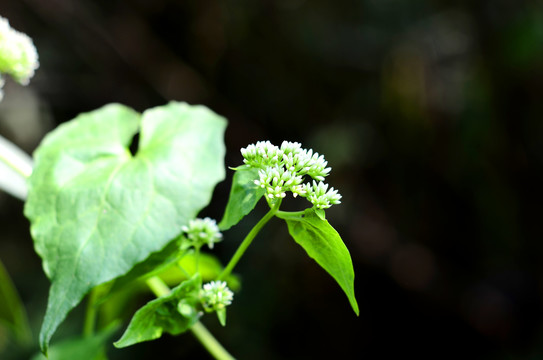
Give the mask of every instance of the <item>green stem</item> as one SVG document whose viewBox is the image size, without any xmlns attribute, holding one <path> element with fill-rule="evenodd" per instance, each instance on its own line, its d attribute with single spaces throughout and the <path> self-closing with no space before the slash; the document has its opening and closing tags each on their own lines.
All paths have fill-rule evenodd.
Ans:
<svg viewBox="0 0 543 360">
<path fill-rule="evenodd" d="M 303 215 L 304 215 L 305 211 L 306 210 L 301 210 L 303 211 L 297 211 L 293 212 L 287 211 L 277 211 L 276 216 L 282 219 L 298 218 Z"/>
<path fill-rule="evenodd" d="M 234 359 L 222 346 L 213 336 L 201 322 L 198 322 L 192 326 L 191 330 L 195 336 L 208 351 L 212 355 L 218 360 L 232 360 Z"/>
<path fill-rule="evenodd" d="M 214 358 L 218 360 L 233 360 L 234 358 L 228 352 L 214 337 L 201 322 L 196 322 L 190 329 L 193 334 Z M 147 284 L 153 293 L 158 297 L 168 295 L 171 291 L 169 287 L 165 284 L 163 280 L 156 276 L 146 279 Z"/>
<path fill-rule="evenodd" d="M 263 227 L 278 211 L 281 201 L 280 199 L 264 216 L 251 230 L 242 242 L 232 257 L 230 261 L 221 273 L 217 278 L 217 280 L 224 280 L 231 272 L 253 240 Z"/>
<path fill-rule="evenodd" d="M 96 301 L 98 297 L 98 292 L 96 287 L 90 293 L 86 309 L 85 319 L 83 329 L 83 337 L 89 337 L 93 335 L 95 327 L 96 319 L 97 312 Z"/>
<path fill-rule="evenodd" d="M 155 295 L 155 296 L 160 297 L 168 295 L 171 291 L 171 290 L 165 282 L 157 276 L 154 276 L 146 280 L 146 283 L 151 290 Z"/>
</svg>

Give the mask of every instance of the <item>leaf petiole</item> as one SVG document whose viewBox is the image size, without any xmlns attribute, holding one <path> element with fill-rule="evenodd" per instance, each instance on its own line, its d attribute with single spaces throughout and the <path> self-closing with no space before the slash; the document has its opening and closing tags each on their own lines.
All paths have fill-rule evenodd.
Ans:
<svg viewBox="0 0 543 360">
<path fill-rule="evenodd" d="M 288 211 L 277 211 L 276 216 L 282 219 L 286 219 L 284 220 L 291 219 L 297 219 L 303 216 L 305 212 L 305 210 L 303 210 L 301 211 L 292 212 Z"/>
</svg>

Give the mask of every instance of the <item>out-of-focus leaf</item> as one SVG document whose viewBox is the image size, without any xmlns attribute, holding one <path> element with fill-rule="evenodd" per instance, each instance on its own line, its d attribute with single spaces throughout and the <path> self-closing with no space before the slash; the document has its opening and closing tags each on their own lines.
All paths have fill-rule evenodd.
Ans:
<svg viewBox="0 0 543 360">
<path fill-rule="evenodd" d="M 194 253 L 189 253 L 182 257 L 177 266 L 170 267 L 158 275 L 169 285 L 173 287 L 186 278 L 186 273 L 193 274 L 196 272 L 196 259 Z M 199 256 L 198 265 L 198 271 L 201 275 L 203 283 L 204 282 L 215 280 L 223 270 L 223 266 L 220 262 L 217 257 L 212 254 L 200 252 Z M 239 279 L 236 275 L 229 275 L 225 280 L 232 291 L 237 291 L 241 288 L 241 283 Z"/>
<path fill-rule="evenodd" d="M 47 358 L 42 353 L 34 355 L 31 360 L 72 360 L 76 359 L 95 360 L 106 360 L 105 349 L 106 342 L 119 328 L 119 324 L 112 324 L 100 332 L 90 337 L 79 338 L 63 341 L 52 345 L 49 350 Z"/>
<path fill-rule="evenodd" d="M 117 286 L 117 280 L 114 281 L 112 287 L 107 296 L 103 297 L 100 301 L 100 318 L 105 324 L 115 319 L 124 318 L 135 311 L 134 306 L 141 295 L 149 292 L 150 290 L 145 280 L 151 276 L 159 276 L 168 286 L 173 287 L 190 278 L 190 274 L 194 274 L 196 270 L 196 263 L 194 253 L 190 252 L 185 254 L 181 259 L 158 272 L 153 271 L 147 273 L 136 281 L 128 282 L 123 282 L 123 286 Z M 223 267 L 219 260 L 213 255 L 208 253 L 200 253 L 199 266 L 199 271 L 202 277 L 202 281 L 207 282 L 216 279 L 218 275 L 222 272 Z M 241 282 L 237 275 L 231 274 L 224 279 L 232 291 L 238 291 L 241 287 Z"/>
<path fill-rule="evenodd" d="M 17 340 L 22 343 L 28 343 L 31 339 L 31 334 L 25 309 L 10 278 L 1 261 L 0 262 L 0 327 L 4 326 L 12 332 Z"/>
</svg>

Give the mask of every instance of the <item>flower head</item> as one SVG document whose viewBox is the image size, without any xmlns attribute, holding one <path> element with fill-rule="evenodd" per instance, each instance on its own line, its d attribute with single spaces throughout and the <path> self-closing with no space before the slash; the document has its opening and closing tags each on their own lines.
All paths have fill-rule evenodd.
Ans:
<svg viewBox="0 0 543 360">
<path fill-rule="evenodd" d="M 328 184 L 321 182 L 317 184 L 314 180 L 312 185 L 306 184 L 305 188 L 307 195 L 307 199 L 318 209 L 327 209 L 332 205 L 340 203 L 341 196 L 333 187 L 328 190 Z"/>
<path fill-rule="evenodd" d="M 31 39 L 26 35 L 11 28 L 7 19 L 0 17 L 0 89 L 3 84 L 4 80 L 1 75 L 8 74 L 15 80 L 21 84 L 26 85 L 34 74 L 35 70 L 39 67 L 38 56 L 36 49 Z M 0 100 L 3 94 L 0 90 Z"/>
<path fill-rule="evenodd" d="M 223 309 L 227 306 L 231 304 L 233 300 L 233 293 L 227 286 L 226 282 L 222 281 L 213 281 L 204 285 L 200 292 L 200 298 L 202 303 L 204 307 L 207 311 L 214 311 Z"/>
<path fill-rule="evenodd" d="M 332 188 L 327 192 L 328 185 L 323 183 L 324 178 L 329 175 L 331 170 L 323 156 L 313 151 L 302 148 L 300 143 L 284 141 L 279 148 L 268 141 L 261 141 L 241 149 L 245 165 L 259 170 L 258 174 L 259 178 L 254 180 L 254 184 L 266 190 L 266 196 L 270 202 L 274 202 L 285 197 L 287 192 L 291 192 L 295 196 L 306 197 L 317 209 L 326 209 L 332 205 L 340 203 L 341 195 Z M 303 182 L 306 175 L 313 179 L 313 184 Z M 319 181 L 318 185 L 315 181 Z"/>
<path fill-rule="evenodd" d="M 183 226 L 182 231 L 186 233 L 186 237 L 189 241 L 190 245 L 198 248 L 205 244 L 212 250 L 214 243 L 218 242 L 222 240 L 222 235 L 216 223 L 216 221 L 208 217 L 207 217 L 203 219 L 198 218 L 193 220 L 190 220 L 188 226 Z"/>
</svg>

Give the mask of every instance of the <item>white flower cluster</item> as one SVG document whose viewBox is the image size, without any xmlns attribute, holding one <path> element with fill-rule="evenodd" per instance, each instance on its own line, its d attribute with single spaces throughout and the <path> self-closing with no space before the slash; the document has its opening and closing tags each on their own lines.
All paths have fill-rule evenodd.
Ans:
<svg viewBox="0 0 543 360">
<path fill-rule="evenodd" d="M 323 157 L 311 149 L 307 150 L 302 148 L 300 143 L 284 141 L 279 148 L 268 141 L 261 141 L 241 149 L 245 164 L 250 167 L 259 169 L 259 179 L 254 181 L 256 185 L 266 189 L 266 196 L 272 201 L 285 197 L 287 191 L 291 191 L 294 197 L 300 196 L 308 199 L 317 209 L 327 209 L 332 205 L 340 203 L 341 195 L 333 188 L 328 189 L 328 185 L 323 182 L 324 178 L 328 175 L 331 169 Z M 314 179 L 312 183 L 303 183 L 305 174 Z"/>
<path fill-rule="evenodd" d="M 186 237 L 189 241 L 190 245 L 198 248 L 205 244 L 212 250 L 214 243 L 218 242 L 222 240 L 222 235 L 216 223 L 216 221 L 208 217 L 207 217 L 203 219 L 198 218 L 193 220 L 190 220 L 188 226 L 183 226 L 182 231 L 186 233 Z"/>
<path fill-rule="evenodd" d="M 227 286 L 226 282 L 222 281 L 213 281 L 203 285 L 203 289 L 200 291 L 200 298 L 204 307 L 208 311 L 214 311 L 223 309 L 227 306 L 231 304 L 233 300 L 233 293 Z"/>
<path fill-rule="evenodd" d="M 11 28 L 7 19 L 0 17 L 0 101 L 4 95 L 1 89 L 5 81 L 1 74 L 9 74 L 18 82 L 23 85 L 27 85 L 30 79 L 34 74 L 35 70 L 39 67 L 38 56 L 36 49 L 31 39 L 26 35 Z"/>
</svg>

